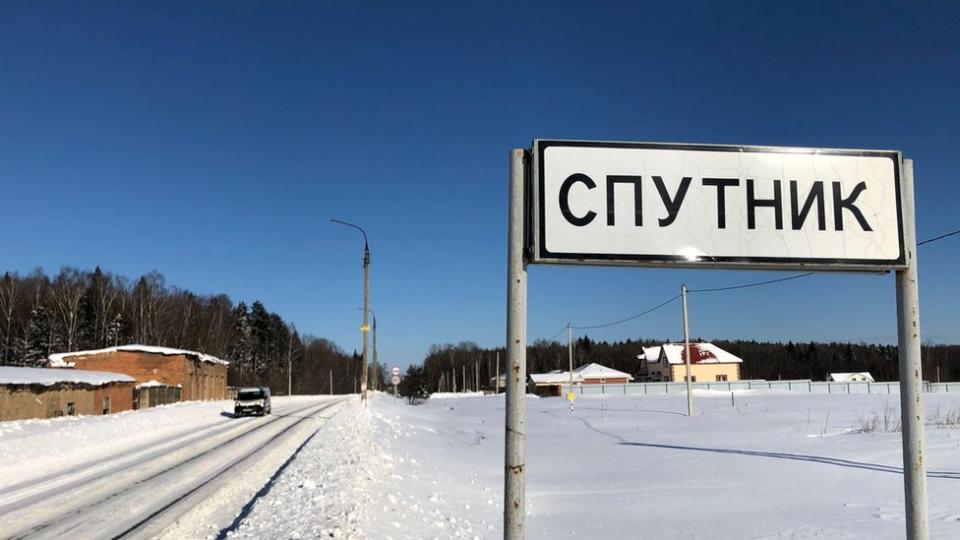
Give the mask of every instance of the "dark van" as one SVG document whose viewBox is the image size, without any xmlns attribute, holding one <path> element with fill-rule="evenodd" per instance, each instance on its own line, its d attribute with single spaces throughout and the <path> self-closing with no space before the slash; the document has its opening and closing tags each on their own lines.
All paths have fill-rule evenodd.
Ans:
<svg viewBox="0 0 960 540">
<path fill-rule="evenodd" d="M 270 391 L 268 387 L 248 387 L 239 389 L 235 404 L 234 417 L 240 417 L 250 414 L 265 415 L 271 413 Z"/>
</svg>

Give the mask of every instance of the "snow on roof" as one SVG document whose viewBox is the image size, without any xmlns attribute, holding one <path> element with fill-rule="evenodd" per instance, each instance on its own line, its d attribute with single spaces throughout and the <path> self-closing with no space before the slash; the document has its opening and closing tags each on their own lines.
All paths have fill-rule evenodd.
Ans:
<svg viewBox="0 0 960 540">
<path fill-rule="evenodd" d="M 645 360 L 649 362 L 658 362 L 661 346 L 654 346 L 652 347 L 641 347 L 642 351 L 641 354 L 637 355 L 637 358 L 641 360 Z"/>
<path fill-rule="evenodd" d="M 570 382 L 570 376 L 569 371 L 563 371 L 555 370 L 549 373 L 531 374 L 530 377 L 531 381 L 537 384 L 562 384 Z M 583 377 L 578 374 L 575 369 L 573 380 L 575 382 L 583 382 Z"/>
<path fill-rule="evenodd" d="M 590 363 L 574 369 L 573 378 L 574 383 L 583 382 L 587 380 L 621 378 L 633 379 L 632 375 L 595 363 Z M 537 374 L 531 374 L 530 379 L 536 384 L 550 385 L 551 384 L 569 384 L 570 380 L 570 371 L 553 370 L 552 372 Z"/>
<path fill-rule="evenodd" d="M 84 356 L 108 353 L 121 351 L 136 352 L 141 352 L 166 355 L 182 355 L 193 356 L 204 362 L 216 364 L 228 365 L 228 362 L 211 355 L 194 351 L 172 348 L 134 344 L 94 350 L 80 351 L 52 354 L 48 358 L 50 367 L 73 367 L 76 363 L 65 361 L 66 358 L 77 356 Z"/>
<path fill-rule="evenodd" d="M 135 388 L 162 387 L 179 387 L 183 388 L 181 384 L 173 385 L 166 384 L 155 380 L 151 380 L 146 382 L 137 384 Z"/>
<path fill-rule="evenodd" d="M 876 382 L 869 372 L 852 372 L 850 373 L 831 373 L 828 380 L 836 382 L 857 382 L 861 381 Z"/>
<path fill-rule="evenodd" d="M 37 368 L 0 366 L 0 384 L 7 385 L 37 385 L 50 386 L 61 383 L 73 383 L 100 386 L 114 382 L 135 382 L 134 378 L 127 375 L 107 372 L 67 369 Z"/>
<path fill-rule="evenodd" d="M 584 380 L 591 379 L 627 378 L 628 380 L 632 380 L 633 378 L 630 374 L 623 372 L 595 363 L 591 363 L 574 369 L 576 374 L 580 375 Z"/>
<path fill-rule="evenodd" d="M 691 364 L 711 364 L 742 363 L 742 359 L 730 353 L 711 343 L 701 342 L 701 343 L 690 343 L 691 355 Z M 685 344 L 680 344 L 668 343 L 661 346 L 666 355 L 667 359 L 670 364 L 685 364 Z"/>
</svg>

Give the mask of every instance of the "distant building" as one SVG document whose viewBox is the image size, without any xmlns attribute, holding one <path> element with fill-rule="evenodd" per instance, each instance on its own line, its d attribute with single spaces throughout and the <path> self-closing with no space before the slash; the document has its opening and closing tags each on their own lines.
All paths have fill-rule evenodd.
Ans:
<svg viewBox="0 0 960 540">
<path fill-rule="evenodd" d="M 95 415 L 108 414 L 132 409 L 134 378 L 124 374 L 70 369 L 60 369 L 9 367 L 0 367 L 0 421 L 80 415 Z"/>
<path fill-rule="evenodd" d="M 127 345 L 97 350 L 70 352 L 51 355 L 49 359 L 49 367 L 92 369 L 126 374 L 134 378 L 137 383 L 181 387 L 180 399 L 184 401 L 193 400 L 227 400 L 227 371 L 229 363 L 213 356 L 188 350 L 139 345 Z"/>
<path fill-rule="evenodd" d="M 828 378 L 828 381 L 835 382 L 876 382 L 869 372 L 854 372 L 852 373 L 831 373 Z"/>
<path fill-rule="evenodd" d="M 591 363 L 574 369 L 573 374 L 573 381 L 575 385 L 580 384 L 625 384 L 633 380 L 633 375 L 594 363 Z M 530 375 L 529 380 L 530 391 L 542 396 L 561 396 L 563 385 L 569 385 L 571 377 L 569 371 L 555 370 L 550 372 Z"/>
<path fill-rule="evenodd" d="M 720 382 L 740 380 L 740 366 L 743 360 L 711 343 L 690 343 L 691 357 L 691 382 Z M 656 347 L 643 347 L 643 353 L 636 357 L 641 360 L 639 376 L 644 380 L 654 382 L 684 382 L 686 378 L 686 356 L 684 344 L 669 343 Z"/>
</svg>

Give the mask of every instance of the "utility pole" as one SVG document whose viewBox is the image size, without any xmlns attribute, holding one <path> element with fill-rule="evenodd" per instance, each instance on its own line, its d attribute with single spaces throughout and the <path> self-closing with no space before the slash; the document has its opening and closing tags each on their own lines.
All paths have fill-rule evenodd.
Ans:
<svg viewBox="0 0 960 540">
<path fill-rule="evenodd" d="M 572 322 L 568 322 L 568 349 L 569 371 L 569 391 L 567 396 L 570 406 L 570 413 L 574 412 L 574 390 L 573 367 L 573 356 L 572 333 Z"/>
<path fill-rule="evenodd" d="M 687 400 L 688 416 L 692 416 L 693 412 L 693 401 L 691 381 L 691 356 L 689 338 L 687 307 L 687 288 L 685 284 L 681 286 L 682 308 L 683 329 L 684 339 L 684 354 L 685 358 L 686 386 Z"/>
<path fill-rule="evenodd" d="M 380 390 L 379 385 L 381 381 L 380 378 L 380 372 L 377 354 L 377 318 L 374 312 L 372 313 L 373 317 L 373 369 L 374 373 L 373 386 L 373 390 Z"/>
<path fill-rule="evenodd" d="M 495 395 L 499 395 L 500 377 L 500 372 L 499 363 L 500 359 L 499 350 L 496 353 L 496 360 L 495 383 Z"/>
<path fill-rule="evenodd" d="M 333 393 L 333 386 L 332 373 L 332 369 L 330 369 L 329 372 L 329 378 L 330 394 L 332 397 Z"/>
<path fill-rule="evenodd" d="M 287 366 L 288 376 L 288 396 L 292 396 L 292 354 L 293 334 L 291 331 L 288 344 Z"/>
<path fill-rule="evenodd" d="M 368 362 L 369 362 L 368 349 L 369 323 L 368 319 L 369 309 L 369 269 L 371 261 L 368 239 L 365 230 L 357 225 L 335 219 L 331 219 L 332 222 L 358 229 L 364 235 L 364 256 L 363 260 L 364 280 L 364 292 L 363 323 L 361 327 L 361 331 L 363 336 L 363 358 L 362 379 L 360 384 L 361 390 L 361 403 L 366 406 L 367 400 Z"/>
<path fill-rule="evenodd" d="M 466 382 L 466 377 L 465 366 L 466 365 L 462 366 L 462 390 L 463 392 L 467 392 L 468 390 Z"/>
<path fill-rule="evenodd" d="M 480 388 L 479 381 L 479 364 L 476 360 L 475 363 L 475 392 L 479 392 Z"/>
</svg>

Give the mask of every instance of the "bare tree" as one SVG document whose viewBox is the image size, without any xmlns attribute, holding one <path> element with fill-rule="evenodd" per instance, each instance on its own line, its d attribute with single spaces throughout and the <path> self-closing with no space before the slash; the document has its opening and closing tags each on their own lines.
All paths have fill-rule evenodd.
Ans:
<svg viewBox="0 0 960 540">
<path fill-rule="evenodd" d="M 84 295 L 88 288 L 88 275 L 72 268 L 64 267 L 53 282 L 52 297 L 57 318 L 63 331 L 66 349 L 70 351 L 75 349 L 80 321 L 80 306 Z"/>
<path fill-rule="evenodd" d="M 18 300 L 18 294 L 17 279 L 14 279 L 9 273 L 5 273 L 2 280 L 0 280 L 0 329 L 3 333 L 0 337 L 0 365 L 4 365 L 9 364 L 12 360 L 15 338 L 14 326 L 15 322 L 15 312 Z"/>
</svg>

